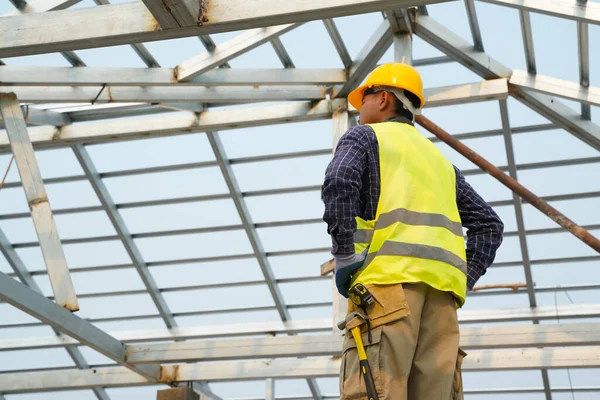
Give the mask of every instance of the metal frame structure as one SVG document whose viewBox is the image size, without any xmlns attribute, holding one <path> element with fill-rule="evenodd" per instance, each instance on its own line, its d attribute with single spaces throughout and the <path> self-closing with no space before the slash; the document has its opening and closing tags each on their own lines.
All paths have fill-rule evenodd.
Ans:
<svg viewBox="0 0 600 400">
<path fill-rule="evenodd" d="M 298 159 L 306 161 L 331 154 L 331 148 L 247 157 L 229 157 L 218 132 L 237 128 L 332 119 L 333 148 L 348 127 L 355 124 L 357 112 L 344 98 L 373 69 L 392 45 L 395 60 L 420 67 L 457 63 L 476 73 L 483 81 L 426 89 L 428 108 L 498 101 L 501 129 L 454 134 L 457 139 L 504 138 L 507 165 L 498 166 L 516 180 L 521 171 L 600 164 L 600 156 L 521 163 L 515 157 L 514 135 L 562 129 L 596 150 L 600 150 L 600 127 L 592 119 L 592 106 L 600 107 L 600 88 L 590 85 L 590 25 L 600 25 L 600 4 L 576 0 L 464 0 L 464 8 L 472 42 L 464 39 L 431 17 L 427 9 L 452 0 L 348 0 L 296 1 L 181 0 L 168 7 L 162 0 L 145 0 L 113 5 L 107 0 L 93 0 L 97 7 L 70 8 L 82 0 L 10 0 L 16 9 L 0 17 L 0 129 L 0 155 L 14 153 L 21 176 L 0 188 L 24 190 L 31 205 L 46 197 L 44 186 L 73 182 L 89 182 L 100 203 L 94 206 L 51 208 L 45 200 L 42 218 L 34 212 L 0 212 L 0 223 L 28 218 L 52 220 L 53 216 L 103 212 L 116 233 L 109 235 L 59 239 L 55 228 L 37 227 L 39 241 L 11 241 L 0 228 L 0 250 L 14 273 L 0 273 L 0 300 L 30 314 L 41 322 L 0 322 L 0 351 L 64 349 L 73 361 L 73 366 L 0 372 L 0 399 L 11 399 L 13 394 L 90 388 L 99 400 L 111 399 L 108 388 L 194 382 L 194 389 L 206 399 L 221 400 L 208 383 L 235 380 L 265 380 L 265 399 L 276 399 L 275 387 L 278 379 L 305 379 L 307 391 L 292 398 L 322 400 L 337 396 L 324 393 L 318 378 L 338 376 L 342 334 L 335 327 L 345 304 L 334 288 L 332 301 L 286 302 L 281 287 L 287 284 L 310 284 L 332 280 L 324 275 L 277 278 L 270 261 L 279 256 L 327 255 L 328 243 L 313 248 L 267 251 L 259 231 L 266 228 L 322 225 L 320 217 L 256 223 L 247 203 L 252 197 L 306 193 L 318 195 L 319 185 L 244 191 L 233 168 L 268 161 Z M 564 292 L 600 292 L 600 284 L 592 282 L 561 287 L 536 285 L 533 272 L 535 266 L 600 260 L 600 255 L 580 254 L 572 258 L 532 258 L 528 243 L 535 236 L 562 233 L 562 228 L 526 228 L 525 203 L 515 194 L 512 199 L 492 201 L 493 207 L 514 207 L 517 228 L 504 236 L 519 238 L 519 260 L 495 262 L 493 268 L 523 267 L 525 284 L 518 288 L 471 292 L 468 297 L 508 299 L 526 296 L 529 306 L 460 311 L 461 345 L 470 351 L 464 366 L 465 371 L 541 370 L 543 386 L 505 387 L 489 390 L 466 388 L 466 394 L 501 393 L 507 396 L 540 393 L 550 400 L 555 393 L 600 392 L 600 387 L 562 387 L 552 384 L 548 370 L 570 368 L 600 368 L 599 304 L 539 305 L 539 296 Z M 87 148 L 91 145 L 204 132 L 215 159 L 208 161 L 100 172 Z M 114 201 L 106 179 L 206 169 L 216 167 L 224 179 L 227 193 L 127 202 Z M 124 221 L 123 210 L 192 203 L 201 208 L 205 201 L 231 200 L 241 223 L 220 226 L 133 233 Z M 535 12 L 577 23 L 579 82 L 537 74 L 531 16 Z M 182 259 L 145 260 L 137 243 L 139 239 L 173 237 L 216 232 L 244 232 L 251 252 Z M 476 4 L 487 3 L 517 10 L 520 19 L 527 71 L 513 70 L 487 55 Z M 230 260 L 256 260 L 262 279 L 166 287 L 151 273 L 154 268 Z M 281 37 L 309 21 L 320 20 L 344 68 L 297 68 Z M 272 300 L 269 305 L 176 312 L 169 306 L 168 294 L 207 290 L 253 288 L 264 288 Z M 83 319 L 61 307 L 75 300 L 147 294 L 155 307 L 142 314 Z M 122 271 L 134 268 L 143 283 L 142 289 L 80 293 L 59 283 L 72 276 L 97 271 Z M 67 268 L 62 246 L 118 241 L 131 261 L 124 264 Z M 86 66 L 77 50 L 128 44 L 148 68 L 102 68 Z M 171 67 L 162 67 L 143 43 L 196 36 L 206 51 Z M 335 18 L 379 12 L 382 20 L 369 30 L 373 33 L 353 60 Z M 70 149 L 84 173 L 41 180 L 34 150 Z M 275 312 L 278 320 L 242 324 L 181 326 L 179 318 L 258 312 Z M 282 67 L 265 69 L 232 68 L 231 62 L 267 43 L 272 47 Z M 59 52 L 73 67 L 13 66 L 11 57 Z M 524 126 L 512 126 L 507 99 L 514 98 L 550 122 Z M 160 320 L 162 328 L 107 333 L 94 325 L 101 322 Z M 18 252 L 47 246 L 63 258 L 49 258 L 46 271 L 25 263 Z M 56 335 L 10 339 L 2 338 L 3 329 L 34 328 L 49 325 Z M 445 55 L 414 60 L 413 39 L 416 35 Z M 294 320 L 293 310 L 332 309 L 333 318 Z M 51 279 L 55 295 L 45 297 L 34 277 L 52 277 L 59 266 L 63 269 L 60 280 Z M 546 201 L 600 198 L 600 191 L 546 195 Z M 111 363 L 90 365 L 81 352 L 86 346 L 109 358 Z M 217 44 L 210 35 L 233 31 L 243 31 Z M 557 98 L 581 103 L 580 113 L 571 109 Z M 85 103 L 67 112 L 56 103 Z M 585 229 L 600 231 L 600 224 L 582 222 Z M 462 171 L 468 177 L 484 173 L 477 168 Z M 496 323 L 532 323 L 505 327 Z M 585 319 L 593 322 L 553 323 Z M 222 106 L 235 106 L 234 114 Z"/>
</svg>

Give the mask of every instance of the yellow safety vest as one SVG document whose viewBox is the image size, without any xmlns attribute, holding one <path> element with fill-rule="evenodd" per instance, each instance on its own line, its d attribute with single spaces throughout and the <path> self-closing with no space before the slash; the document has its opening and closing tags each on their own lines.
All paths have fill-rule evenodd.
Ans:
<svg viewBox="0 0 600 400">
<path fill-rule="evenodd" d="M 393 121 L 369 125 L 374 129 L 379 146 L 380 176 L 380 195 L 375 220 L 367 221 L 356 216 L 357 230 L 354 237 L 356 254 L 360 254 L 369 246 L 368 255 L 362 268 L 353 276 L 352 285 L 359 283 L 364 285 L 373 284 L 385 285 L 412 282 L 423 282 L 441 291 L 452 292 L 455 296 L 458 308 L 464 304 L 466 296 L 466 277 L 467 271 L 466 254 L 461 221 L 456 202 L 456 175 L 453 165 L 434 145 L 411 125 Z"/>
</svg>

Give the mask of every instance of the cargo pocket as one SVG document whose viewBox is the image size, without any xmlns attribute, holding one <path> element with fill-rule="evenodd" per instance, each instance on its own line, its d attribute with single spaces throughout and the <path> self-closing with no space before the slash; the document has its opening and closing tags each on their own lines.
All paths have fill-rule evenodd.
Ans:
<svg viewBox="0 0 600 400">
<path fill-rule="evenodd" d="M 462 363 L 464 358 L 467 354 L 463 350 L 459 348 L 456 364 L 456 368 L 454 378 L 450 400 L 464 400 L 463 386 L 462 373 Z"/>
<path fill-rule="evenodd" d="M 366 308 L 366 312 L 370 320 L 372 328 L 391 323 L 410 315 L 410 312 L 403 288 L 401 284 L 388 285 L 366 284 L 365 286 L 374 298 L 374 302 Z M 363 313 L 363 310 L 355 305 L 349 299 L 348 304 L 348 314 L 355 312 Z M 366 324 L 362 324 L 361 329 L 364 333 L 367 328 Z"/>
<path fill-rule="evenodd" d="M 355 342 L 351 334 L 347 334 L 344 341 L 340 375 L 340 399 L 344 400 L 365 399 L 367 395 L 364 379 L 360 371 L 358 354 Z M 368 343 L 368 336 L 365 332 L 362 335 L 363 342 L 376 388 L 380 394 L 381 381 L 380 374 L 380 347 L 381 335 L 383 327 L 372 330 L 372 344 Z"/>
</svg>

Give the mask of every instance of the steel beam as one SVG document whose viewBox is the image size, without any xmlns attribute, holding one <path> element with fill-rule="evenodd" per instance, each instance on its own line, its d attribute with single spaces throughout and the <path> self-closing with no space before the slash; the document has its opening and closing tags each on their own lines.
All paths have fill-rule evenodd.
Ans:
<svg viewBox="0 0 600 400">
<path fill-rule="evenodd" d="M 177 326 L 172 314 L 167 304 L 159 290 L 137 246 L 133 240 L 106 186 L 102 180 L 89 154 L 83 145 L 75 145 L 73 148 L 74 153 L 101 203 L 117 234 L 122 242 L 150 296 L 167 327 L 171 328 Z"/>
<path fill-rule="evenodd" d="M 32 107 L 26 106 L 22 106 L 22 111 L 26 124 L 31 125 L 45 125 L 58 126 L 69 125 L 71 121 L 67 114 L 48 110 L 37 109 Z"/>
<path fill-rule="evenodd" d="M 446 2 L 451 0 L 325 0 L 317 2 L 282 2 L 278 0 L 262 0 L 258 2 L 249 2 L 241 0 L 216 0 L 211 2 L 204 16 L 208 21 L 201 27 L 191 27 L 160 30 L 158 23 L 142 2 L 103 6 L 96 9 L 83 9 L 56 11 L 47 15 L 34 14 L 0 19 L 0 56 L 7 57 L 30 55 L 105 46 L 110 46 L 169 39 L 264 27 L 280 24 L 299 23 L 314 20 L 338 17 L 425 4 Z"/>
<path fill-rule="evenodd" d="M 592 2 L 583 2 L 576 0 L 554 0 L 550 1 L 546 0 L 478 0 L 478 1 L 529 11 L 556 17 L 569 19 L 581 22 L 600 25 L 600 4 Z"/>
<path fill-rule="evenodd" d="M 0 250 L 11 267 L 21 282 L 29 287 L 38 294 L 43 295 L 42 291 L 37 284 L 31 274 L 27 269 L 24 263 L 0 228 Z M 79 349 L 72 347 L 65 349 L 78 369 L 85 369 L 89 368 L 87 362 L 79 350 Z M 99 400 L 110 400 L 109 396 L 103 388 L 98 387 L 94 389 L 94 393 Z M 53 328 L 55 334 L 54 338 L 58 341 L 67 340 L 73 340 L 72 338 L 61 335 L 58 330 Z"/>
<path fill-rule="evenodd" d="M 21 101 L 30 103 L 85 102 L 103 103 L 124 102 L 214 102 L 226 103 L 248 102 L 315 100 L 326 99 L 326 88 L 322 86 L 258 87 L 216 87 L 208 88 L 177 86 L 173 85 L 169 87 L 101 86 L 76 87 L 56 86 L 43 87 L 35 86 L 0 86 L 0 92 L 6 92 L 11 91 L 17 95 Z"/>
<path fill-rule="evenodd" d="M 174 78 L 174 68 L 116 68 L 94 67 L 79 68 L 65 67 L 39 67 L 5 66 L 0 69 L 0 82 L 6 85 L 19 86 L 99 86 L 106 84 L 110 87 L 119 86 L 178 86 L 182 87 L 193 86 L 256 86 L 307 85 L 326 85 L 341 84 L 346 81 L 345 71 L 341 69 L 284 69 L 280 68 L 266 69 L 243 68 L 227 69 L 216 69 L 208 71 L 185 83 L 177 83 Z"/>
<path fill-rule="evenodd" d="M 63 10 L 72 6 L 82 1 L 83 0 L 34 0 L 27 2 L 23 1 L 22 7 L 17 7 L 17 10 L 6 13 L 0 17 L 18 16 L 17 15 L 49 12 L 50 11 Z"/>
<path fill-rule="evenodd" d="M 30 129 L 31 140 L 35 146 L 58 147 L 74 143 L 89 143 L 109 140 L 114 141 L 123 140 L 139 137 L 155 137 L 217 130 L 236 129 L 243 127 L 263 126 L 285 122 L 297 122 L 330 118 L 335 110 L 345 106 L 345 99 L 323 100 L 317 103 L 300 103 L 258 107 L 239 108 L 234 115 L 229 110 L 209 111 L 198 114 L 154 116 L 135 120 L 100 122 L 81 125 L 75 124 L 59 128 L 39 127 Z M 452 87 L 432 89 L 425 92 L 430 98 L 426 106 L 457 104 L 477 98 L 486 100 L 505 98 L 504 83 L 499 81 Z M 7 152 L 9 143 L 7 137 L 0 132 L 0 152 Z M 479 92 L 478 97 L 472 95 Z"/>
<path fill-rule="evenodd" d="M 275 37 L 270 40 L 271 44 L 282 64 L 286 69 L 295 68 L 295 66 L 289 54 L 285 48 L 279 37 Z"/>
<path fill-rule="evenodd" d="M 534 287 L 534 283 L 527 241 L 521 198 L 515 193 L 513 193 L 513 199 L 519 239 L 523 264 L 529 303 L 531 307 L 537 307 L 537 302 Z M 517 170 L 514 152 L 508 107 L 506 100 L 499 101 L 501 118 L 504 134 L 504 139 L 509 172 L 510 176 L 517 181 Z M 546 396 L 546 400 L 552 400 L 550 388 L 549 378 L 547 370 L 543 369 L 541 371 Z M 533 320 L 534 324 L 539 324 L 539 320 Z"/>
<path fill-rule="evenodd" d="M 588 24 L 577 22 L 578 34 L 578 54 L 580 82 L 581 86 L 586 88 L 589 87 L 589 31 Z M 586 120 L 591 120 L 591 108 L 589 104 L 582 104 L 581 108 L 582 112 L 582 118 Z M 579 0 L 583 3 L 588 0 Z"/>
<path fill-rule="evenodd" d="M 239 324 L 207 325 L 194 327 L 160 328 L 143 330 L 110 332 L 112 336 L 125 343 L 192 340 L 199 339 L 233 338 L 243 336 L 277 334 L 288 334 L 309 333 L 331 331 L 331 319 L 319 319 L 311 320 L 259 322 Z M 79 346 L 79 342 L 69 337 L 64 336 L 58 337 L 44 336 L 13 339 L 0 339 L 0 351 L 31 349 L 38 349 Z"/>
<path fill-rule="evenodd" d="M 6 17 L 24 14 L 41 13 L 65 9 L 80 2 L 82 0 L 34 0 L 28 3 L 24 0 L 12 3 L 18 9 L 0 16 L 2 17 Z M 77 67 L 85 66 L 86 65 L 76 53 L 72 51 L 61 52 L 61 54 L 72 66 Z"/>
<path fill-rule="evenodd" d="M 521 198 L 517 194 L 513 193 L 513 200 L 517 224 L 518 235 L 519 239 L 525 275 L 530 306 L 535 308 L 537 304 L 535 296 L 531 266 L 527 242 L 526 231 L 523 214 Z M 506 153 L 507 157 L 509 174 L 513 179 L 517 180 L 517 170 L 512 139 L 512 135 L 507 104 L 506 100 L 499 101 L 501 118 L 504 134 L 504 140 Z"/>
<path fill-rule="evenodd" d="M 8 303 L 47 324 L 59 331 L 68 335 L 99 352 L 105 356 L 130 369 L 143 380 L 147 379 L 158 381 L 160 377 L 159 367 L 154 365 L 140 367 L 132 365 L 125 360 L 125 349 L 121 342 L 97 328 L 88 322 L 76 316 L 64 308 L 59 306 L 32 290 L 0 272 L 0 298 Z M 86 374 L 95 372 L 88 370 L 82 372 Z M 0 389 L 0 393 L 5 391 Z"/>
<path fill-rule="evenodd" d="M 472 34 L 473 42 L 475 49 L 479 51 L 484 51 L 483 43 L 475 6 L 474 0 L 465 0 L 465 5 L 469 22 L 470 29 Z"/>
<path fill-rule="evenodd" d="M 13 154 L 16 162 L 30 210 L 53 291 L 57 304 L 72 311 L 80 310 L 62 247 L 36 158 L 17 97 L 12 93 L 0 93 L 0 113 L 3 118 Z"/>
<path fill-rule="evenodd" d="M 273 101 L 323 100 L 326 96 L 326 87 L 317 85 L 280 86 L 276 87 L 218 87 L 206 88 L 192 87 L 185 85 L 174 84 L 166 87 L 108 86 L 91 86 L 81 87 L 59 86 L 0 86 L 0 90 L 11 90 L 24 102 L 40 103 L 55 102 L 85 102 L 95 100 L 96 103 L 131 102 L 141 102 L 164 103 L 172 103 L 183 102 L 201 103 L 217 101 L 223 103 Z M 496 79 L 476 83 L 425 89 L 424 94 L 427 99 L 427 107 L 443 106 L 500 99 L 505 99 L 508 95 L 507 79 Z M 65 113 L 50 112 L 46 113 L 57 121 Z M 35 110 L 35 116 L 42 118 L 45 112 Z M 354 108 L 349 108 L 352 113 L 358 113 Z M 70 122 L 65 118 L 63 122 Z"/>
<path fill-rule="evenodd" d="M 459 311 L 459 322 L 463 324 L 531 321 L 535 319 L 544 320 L 594 318 L 600 318 L 600 304 L 578 304 L 574 305 L 537 307 L 533 309 L 529 307 Z M 126 342 L 154 341 L 165 340 L 179 340 L 196 338 L 227 337 L 267 334 L 272 331 L 268 330 L 271 323 L 257 324 L 244 324 L 236 327 L 230 326 L 209 326 L 190 328 L 157 329 L 140 331 L 124 332 L 114 332 L 115 336 Z M 290 334 L 304 332 L 331 332 L 331 318 L 326 319 L 297 321 L 287 321 L 283 326 L 274 324 L 275 333 Z M 76 345 L 76 342 L 60 341 L 51 337 L 33 338 L 24 342 L 22 346 L 18 343 L 0 341 L 6 346 L 14 348 L 33 348 L 69 346 Z M 249 307 L 237 309 L 227 309 L 207 312 L 203 311 L 180 313 L 175 316 L 196 316 L 208 314 L 223 314 L 231 312 L 245 312 L 271 310 L 275 310 L 274 306 L 268 307 Z M 141 319 L 160 318 L 157 313 L 147 315 L 133 315 L 127 316 L 90 319 L 89 322 L 103 322 Z M 331 302 L 311 304 L 294 304 L 288 305 L 289 309 L 294 309 L 318 307 L 331 307 Z M 33 323 L 19 323 L 15 324 L 1 324 L 0 328 L 10 328 L 40 325 Z M 318 252 L 326 252 L 329 248 L 322 248 Z"/>
<path fill-rule="evenodd" d="M 385 53 L 392 43 L 393 37 L 391 28 L 388 22 L 384 20 L 380 24 L 374 33 L 361 50 L 357 58 L 349 69 L 349 74 L 347 82 L 343 85 L 337 86 L 332 89 L 332 97 L 345 97 L 352 90 L 361 83 L 368 74 L 376 65 L 379 60 Z"/>
<path fill-rule="evenodd" d="M 532 91 L 556 96 L 590 105 L 600 106 L 600 88 L 587 85 L 586 87 L 580 83 L 572 82 L 538 74 L 534 75 L 520 70 L 515 70 L 510 78 L 509 83 L 514 86 L 532 90 Z"/>
<path fill-rule="evenodd" d="M 529 73 L 535 74 L 537 71 L 535 56 L 533 37 L 530 14 L 528 11 L 523 10 L 519 10 L 520 21 L 521 27 L 523 44 L 525 53 L 527 69 Z"/>
<path fill-rule="evenodd" d="M 296 357 L 341 356 L 343 338 L 338 335 L 325 334 L 321 335 L 287 336 L 228 340 L 209 340 L 190 342 L 178 342 L 154 344 L 127 345 L 126 350 L 127 360 L 134 364 L 172 363 L 255 359 Z M 535 325 L 470 328 L 462 328 L 460 334 L 460 346 L 466 350 L 504 348 L 534 348 L 564 346 L 594 346 L 600 344 L 600 323 L 584 323 L 580 324 L 548 325 Z"/>
<path fill-rule="evenodd" d="M 265 379 L 269 378 L 280 379 L 334 377 L 339 376 L 341 358 L 313 358 L 309 359 L 273 360 L 268 362 L 260 361 L 222 362 L 165 366 L 161 368 L 161 381 L 166 382 L 184 382 L 196 380 L 219 381 Z M 549 368 L 591 368 L 600 366 L 600 350 L 596 347 L 574 348 L 509 350 L 493 350 L 471 351 L 463 364 L 463 371 L 490 371 L 535 369 L 540 367 Z M 121 386 L 140 385 L 145 383 L 140 377 L 125 368 L 98 368 L 93 372 L 74 370 L 4 374 L 4 379 L 0 383 L 0 391 L 7 393 L 16 393 L 70 389 L 83 389 L 98 386 Z"/>
<path fill-rule="evenodd" d="M 260 239 L 252 221 L 251 215 L 248 209 L 236 179 L 229 159 L 227 158 L 225 150 L 216 132 L 207 132 L 207 136 L 220 168 L 245 230 L 256 258 L 258 262 L 280 317 L 283 322 L 292 319 L 286 306 L 283 296 L 277 283 L 268 258 L 264 250 Z M 307 382 L 315 400 L 321 400 L 321 397 L 318 385 L 315 381 L 309 379 Z"/>
<path fill-rule="evenodd" d="M 512 71 L 484 53 L 476 51 L 462 38 L 436 22 L 431 17 L 422 15 L 415 15 L 415 24 L 414 29 L 416 34 L 426 41 L 453 58 L 485 79 L 493 79 L 510 76 Z M 590 121 L 582 120 L 579 115 L 553 97 L 543 94 L 535 93 L 529 90 L 519 88 L 510 94 L 554 123 L 593 147 L 600 150 L 600 127 Z"/>
<path fill-rule="evenodd" d="M 275 281 L 274 275 L 268 259 L 263 248 L 259 237 L 253 223 L 245 201 L 242 196 L 241 192 L 229 160 L 226 156 L 224 148 L 216 132 L 208 132 L 207 135 L 212 148 L 237 210 L 243 225 L 268 287 L 281 319 L 284 321 L 290 320 L 290 316 L 279 288 Z"/>
<path fill-rule="evenodd" d="M 201 0 L 171 0 L 167 2 L 160 0 L 142 0 L 159 24 L 162 29 L 166 29 L 201 25 L 203 23 L 202 19 Z"/>
<path fill-rule="evenodd" d="M 324 19 L 323 22 L 328 33 L 344 66 L 344 68 L 349 69 L 352 64 L 352 60 L 350 55 L 346 47 L 334 21 L 331 19 Z"/>
<path fill-rule="evenodd" d="M 174 73 L 177 80 L 181 82 L 186 82 L 192 80 L 196 77 L 260 46 L 295 28 L 298 24 L 281 25 L 254 29 L 244 32 L 224 43 L 216 46 L 214 50 L 206 52 L 181 63 L 175 68 Z"/>
</svg>

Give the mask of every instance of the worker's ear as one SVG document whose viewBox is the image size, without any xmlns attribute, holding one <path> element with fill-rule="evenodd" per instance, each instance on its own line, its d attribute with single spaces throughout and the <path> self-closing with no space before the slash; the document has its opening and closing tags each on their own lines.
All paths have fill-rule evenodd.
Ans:
<svg viewBox="0 0 600 400">
<path fill-rule="evenodd" d="M 388 92 L 384 91 L 380 92 L 379 102 L 378 107 L 379 105 L 379 111 L 383 111 L 391 105 L 392 107 L 393 105 L 393 100 Z"/>
</svg>

